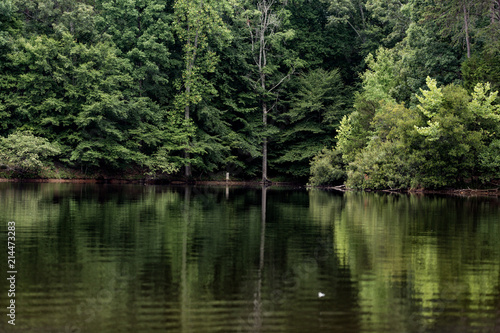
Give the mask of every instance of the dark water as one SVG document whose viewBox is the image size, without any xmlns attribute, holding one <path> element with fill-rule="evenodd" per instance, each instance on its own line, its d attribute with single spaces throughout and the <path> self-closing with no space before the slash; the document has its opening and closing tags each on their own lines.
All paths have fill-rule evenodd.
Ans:
<svg viewBox="0 0 500 333">
<path fill-rule="evenodd" d="M 176 188 L 156 186 L 122 186 L 75 184 L 4 184 L 0 185 L 1 274 L 1 309 L 0 332 L 357 332 L 500 332 L 500 204 L 498 199 L 433 197 L 355 193 L 339 194 L 313 190 L 218 188 Z M 8 221 L 16 221 L 16 327 L 7 324 L 7 225 Z"/>
</svg>

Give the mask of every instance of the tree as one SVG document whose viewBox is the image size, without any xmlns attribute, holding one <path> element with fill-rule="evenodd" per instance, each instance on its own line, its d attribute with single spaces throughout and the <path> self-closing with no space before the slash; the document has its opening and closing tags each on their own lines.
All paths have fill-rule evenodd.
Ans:
<svg viewBox="0 0 500 333">
<path fill-rule="evenodd" d="M 231 11 L 231 1 L 199 0 L 177 0 L 174 4 L 174 28 L 176 33 L 183 45 L 184 69 L 182 73 L 182 79 L 179 83 L 179 89 L 182 84 L 182 90 L 176 97 L 176 104 L 179 109 L 183 109 L 186 121 L 191 118 L 191 106 L 200 103 L 204 95 L 215 95 L 217 92 L 213 84 L 204 76 L 208 73 L 213 73 L 219 59 L 216 53 L 209 48 L 209 40 L 213 39 L 218 43 L 224 43 L 231 38 L 230 31 L 223 22 L 221 16 L 226 11 Z M 191 177 L 191 166 L 188 162 L 185 167 L 185 177 Z M 189 148 L 185 153 L 186 160 L 189 160 Z"/>
<path fill-rule="evenodd" d="M 476 44 L 479 51 L 471 55 L 472 56 L 462 63 L 462 74 L 464 82 L 464 86 L 471 92 L 477 83 L 488 82 L 492 85 L 492 90 L 498 90 L 500 87 L 500 28 L 500 1 L 496 0 L 480 0 L 477 4 L 480 14 L 478 18 L 479 24 L 477 24 Z"/>
<path fill-rule="evenodd" d="M 343 122 L 339 134 L 337 148 L 343 155 L 343 161 L 347 166 L 347 185 L 356 188 L 394 189 L 423 187 L 428 188 L 439 188 L 458 185 L 476 178 L 487 180 L 497 175 L 498 166 L 495 154 L 498 150 L 498 132 L 500 124 L 500 109 L 495 103 L 497 93 L 490 93 L 489 85 L 478 84 L 470 97 L 464 88 L 454 85 L 438 87 L 436 81 L 428 78 L 427 83 L 428 89 L 424 90 L 417 97 L 419 101 L 416 108 L 408 109 L 402 105 L 391 102 L 379 104 L 368 130 L 364 129 L 366 145 L 360 148 L 353 145 L 363 132 L 353 130 L 362 127 L 353 121 L 354 116 Z M 350 154 L 346 147 L 357 152 Z"/>
<path fill-rule="evenodd" d="M 372 127 L 371 122 L 376 112 L 380 105 L 379 103 L 365 98 L 359 93 L 354 104 L 354 111 L 347 116 L 344 116 L 341 121 L 337 132 L 336 141 L 336 148 L 342 155 L 342 159 L 346 165 L 354 161 L 355 158 L 366 145 L 372 132 Z"/>
<path fill-rule="evenodd" d="M 367 27 L 368 14 L 366 13 L 365 2 L 364 0 L 329 0 L 330 5 L 329 12 L 331 15 L 329 19 L 333 23 L 347 23 L 353 30 L 360 39 L 365 42 L 366 37 L 364 33 Z"/>
<path fill-rule="evenodd" d="M 171 13 L 164 1 L 156 0 L 104 0 L 96 3 L 96 9 L 99 14 L 96 20 L 96 27 L 103 39 L 110 38 L 121 52 L 121 57 L 128 59 L 132 65 L 131 74 L 141 96 L 148 97 L 163 107 L 168 107 L 173 99 L 175 92 L 172 84 L 177 67 L 176 60 L 173 54 L 174 42 Z"/>
<path fill-rule="evenodd" d="M 0 2 L 0 30 L 3 36 L 5 32 L 12 32 L 20 28 L 21 24 L 20 20 L 16 17 L 15 12 L 16 14 L 16 8 L 14 4 L 14 1 L 10 0 L 11 1 L 4 1 Z"/>
<path fill-rule="evenodd" d="M 422 124 L 420 117 L 415 109 L 407 109 L 404 105 L 389 101 L 382 101 L 369 125 L 372 130 L 368 135 L 368 142 L 354 157 L 347 167 L 347 186 L 355 188 L 388 189 L 410 188 L 415 187 L 418 174 L 418 166 L 423 162 L 418 149 L 413 150 L 418 141 L 415 126 Z"/>
<path fill-rule="evenodd" d="M 323 1 L 293 0 L 293 5 L 286 6 L 289 13 L 288 26 L 293 27 L 294 33 L 293 43 L 287 44 L 287 48 L 292 50 L 298 54 L 303 61 L 304 71 L 313 70 L 319 68 L 327 70 L 338 67 L 344 79 L 348 77 L 347 73 L 351 72 L 352 68 L 358 57 L 354 51 L 354 46 L 352 42 L 353 36 L 353 31 L 348 27 L 329 25 L 328 3 Z"/>
<path fill-rule="evenodd" d="M 432 22 L 425 22 L 425 24 L 417 24 L 422 14 L 419 10 L 415 10 L 413 20 L 408 27 L 405 38 L 391 49 L 380 47 L 374 54 L 370 53 L 365 59 L 368 68 L 361 75 L 364 98 L 371 99 L 375 101 L 391 99 L 408 106 L 417 104 L 416 94 L 421 88 L 425 87 L 425 76 L 431 76 L 446 84 L 458 83 L 460 79 L 460 66 L 462 58 L 462 52 L 457 46 L 451 46 L 449 41 L 439 37 L 437 26 Z"/>
<path fill-rule="evenodd" d="M 372 16 L 384 24 L 389 26 L 391 29 L 388 34 L 384 39 L 384 41 L 390 44 L 401 41 L 404 37 L 411 21 L 409 0 L 367 0 L 366 5 L 367 10 L 371 13 Z"/>
<path fill-rule="evenodd" d="M 484 48 L 488 53 L 492 53 L 498 50 L 500 42 L 500 0 L 480 0 L 483 10 L 490 20 L 489 24 L 482 28 L 479 34 L 484 40 Z"/>
<path fill-rule="evenodd" d="M 482 10 L 481 1 L 473 0 L 456 0 L 448 1 L 440 0 L 428 5 L 427 9 L 432 19 L 434 19 L 440 28 L 440 31 L 443 36 L 451 36 L 454 41 L 457 42 L 463 41 L 465 45 L 467 58 L 471 58 L 472 46 L 472 35 L 473 31 L 476 26 L 475 23 L 483 12 Z"/>
<path fill-rule="evenodd" d="M 250 65 L 246 62 L 251 49 L 245 41 L 247 37 L 246 24 L 241 24 L 240 17 L 234 16 L 231 23 L 233 37 L 231 43 L 226 47 L 220 50 L 220 61 L 211 79 L 218 90 L 217 95 L 207 96 L 197 107 L 197 111 L 194 115 L 194 120 L 197 125 L 198 132 L 197 136 L 202 140 L 197 144 L 202 144 L 207 153 L 203 157 L 203 163 L 196 168 L 201 172 L 213 172 L 218 169 L 230 172 L 231 177 L 237 176 L 242 178 L 253 177 L 259 172 L 260 166 L 255 163 L 261 155 L 261 142 L 260 138 L 261 124 L 261 118 L 256 118 L 258 97 L 250 85 L 247 77 Z"/>
<path fill-rule="evenodd" d="M 291 101 L 289 110 L 281 115 L 286 125 L 279 135 L 280 155 L 274 162 L 283 165 L 283 172 L 298 178 L 307 177 L 309 173 L 310 160 L 324 148 L 333 146 L 337 128 L 342 118 L 347 112 L 347 106 L 349 102 L 348 90 L 344 86 L 338 70 L 327 71 L 320 68 L 304 74 L 297 80 L 298 88 Z"/>
<path fill-rule="evenodd" d="M 132 166 L 141 166 L 146 168 L 150 165 L 149 156 L 155 155 L 157 151 L 177 138 L 189 135 L 188 127 L 181 122 L 174 121 L 175 113 L 168 113 L 146 97 L 140 97 L 138 88 L 131 75 L 131 66 L 128 60 L 118 56 L 119 52 L 111 43 L 107 42 L 90 45 L 76 42 L 69 33 L 63 33 L 61 40 L 45 36 L 28 39 L 19 39 L 8 56 L 9 62 L 5 67 L 9 70 L 1 74 L 12 89 L 0 91 L 0 98 L 7 113 L 11 115 L 11 130 L 16 128 L 32 130 L 34 134 L 60 144 L 62 152 L 61 161 L 78 166 L 84 169 L 116 170 Z M 184 147 L 182 143 L 176 142 L 179 150 Z M 176 127 L 180 127 L 180 134 Z"/>
<path fill-rule="evenodd" d="M 37 35 L 43 34 L 50 35 L 56 33 L 60 35 L 63 33 L 70 33 L 81 42 L 92 42 L 96 36 L 95 21 L 96 13 L 93 7 L 93 1 L 89 0 L 13 0 L 19 14 L 24 17 L 24 26 L 26 33 Z"/>
<path fill-rule="evenodd" d="M 438 88 L 435 80 L 427 78 L 428 90 L 422 90 L 422 95 L 418 96 L 419 102 L 418 108 L 426 122 L 426 126 L 416 127 L 417 131 L 422 137 L 421 148 L 427 161 L 422 166 L 422 183 L 428 186 L 437 187 L 452 185 L 478 174 L 478 155 L 484 146 L 487 130 L 481 118 L 491 116 L 491 110 L 486 112 L 484 102 L 475 97 L 472 101 L 464 88 L 453 85 Z"/>
<path fill-rule="evenodd" d="M 377 11 L 378 7 L 373 5 L 369 0 L 326 0 L 329 4 L 328 12 L 330 24 L 336 27 L 347 26 L 356 34 L 351 37 L 350 42 L 355 45 L 357 52 L 361 57 L 361 59 L 365 58 L 368 53 L 373 52 L 386 40 L 393 46 L 394 41 L 386 38 L 393 30 L 394 24 L 383 20 L 383 16 L 375 15 L 370 11 L 375 9 L 377 15 L 381 11 Z M 359 70 L 363 69 L 361 65 Z"/>
<path fill-rule="evenodd" d="M 254 65 L 252 83 L 253 89 L 259 93 L 261 102 L 263 133 L 262 144 L 262 182 L 268 183 L 268 146 L 269 134 L 268 119 L 269 113 L 277 104 L 269 104 L 277 99 L 276 91 L 282 84 L 286 80 L 290 77 L 298 63 L 297 59 L 285 59 L 283 64 L 288 70 L 285 74 L 279 71 L 279 63 L 272 57 L 277 53 L 284 52 L 282 41 L 292 39 L 294 35 L 294 31 L 290 29 L 287 30 L 283 28 L 283 24 L 289 14 L 282 2 L 278 0 L 260 0 L 250 3 L 256 6 L 256 9 L 248 9 L 242 14 L 246 21 L 251 44 L 252 58 Z"/>
<path fill-rule="evenodd" d="M 361 76 L 363 83 L 363 94 L 364 98 L 378 102 L 383 101 L 395 101 L 397 94 L 398 79 L 400 80 L 397 66 L 398 66 L 396 50 L 390 50 L 383 48 L 379 48 L 376 53 L 376 58 L 370 53 L 365 60 L 368 68 L 366 70 Z"/>
</svg>

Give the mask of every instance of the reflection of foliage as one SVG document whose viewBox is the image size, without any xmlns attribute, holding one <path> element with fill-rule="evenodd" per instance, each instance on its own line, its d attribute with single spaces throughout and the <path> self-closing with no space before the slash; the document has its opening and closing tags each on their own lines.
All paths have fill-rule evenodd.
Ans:
<svg viewBox="0 0 500 333">
<path fill-rule="evenodd" d="M 220 319 L 228 320 L 227 325 L 238 325 L 238 318 L 247 318 L 252 309 L 261 235 L 261 190 L 231 188 L 227 197 L 224 188 L 175 188 L 151 186 L 98 186 L 91 184 L 0 184 L 0 220 L 13 219 L 27 231 L 18 233 L 25 273 L 19 278 L 25 289 L 19 296 L 22 303 L 46 308 L 46 294 L 75 297 L 75 302 L 53 303 L 54 311 L 43 318 L 31 315 L 26 324 L 63 327 L 68 317 L 77 313 L 76 323 L 83 323 L 87 331 L 100 332 L 112 321 L 115 329 L 125 331 L 142 320 L 155 321 L 156 315 L 180 325 L 201 327 L 200 331 L 213 332 L 220 328 Z M 400 332 L 426 327 L 431 331 L 447 331 L 438 325 L 466 318 L 468 327 L 482 328 L 494 321 L 500 262 L 498 207 L 490 200 L 355 193 L 337 194 L 319 190 L 295 191 L 269 189 L 268 193 L 262 299 L 266 301 L 266 319 L 263 332 L 272 324 L 275 330 L 293 332 L 304 326 L 305 319 L 318 316 L 317 300 L 310 297 L 320 291 L 327 293 L 321 304 L 323 308 L 354 318 L 359 331 L 382 331 L 389 326 Z M 319 331 L 318 322 L 306 323 Z M 128 315 L 142 305 L 144 311 Z M 187 246 L 183 259 L 183 239 Z"/>
<path fill-rule="evenodd" d="M 345 207 L 340 218 L 335 221 L 334 245 L 342 264 L 350 268 L 353 280 L 359 281 L 359 303 L 364 311 L 363 325 L 387 325 L 389 318 L 400 318 L 398 331 L 411 331 L 413 326 L 422 327 L 439 325 L 438 318 L 444 311 L 454 318 L 454 314 L 466 313 L 471 322 L 478 322 L 482 325 L 489 325 L 479 313 L 485 313 L 492 310 L 493 303 L 484 302 L 485 295 L 497 295 L 499 269 L 498 260 L 500 252 L 496 239 L 500 236 L 500 228 L 494 221 L 499 210 L 482 200 L 368 194 L 367 193 L 345 193 Z M 410 295 L 400 295 L 398 286 L 405 286 L 403 292 L 411 291 Z M 413 318 L 413 323 L 404 318 Z M 407 302 L 406 296 L 412 301 Z"/>
</svg>

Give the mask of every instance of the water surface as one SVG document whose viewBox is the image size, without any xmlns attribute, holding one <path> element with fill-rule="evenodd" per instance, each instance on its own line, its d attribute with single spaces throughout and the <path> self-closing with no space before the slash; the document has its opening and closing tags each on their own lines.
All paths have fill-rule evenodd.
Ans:
<svg viewBox="0 0 500 333">
<path fill-rule="evenodd" d="M 340 194 L 316 190 L 241 188 L 167 187 L 163 186 L 72 184 L 18 184 L 0 183 L 0 222 L 2 253 L 6 253 L 7 221 L 16 221 L 16 261 L 17 265 L 16 326 L 8 325 L 4 309 L 0 326 L 1 332 L 338 332 L 500 332 L 500 204 L 497 198 L 464 198 L 353 193 Z M 6 309 L 8 283 L 1 279 L 1 308 Z M 7 274 L 7 254 L 0 265 L 3 276 Z"/>
</svg>

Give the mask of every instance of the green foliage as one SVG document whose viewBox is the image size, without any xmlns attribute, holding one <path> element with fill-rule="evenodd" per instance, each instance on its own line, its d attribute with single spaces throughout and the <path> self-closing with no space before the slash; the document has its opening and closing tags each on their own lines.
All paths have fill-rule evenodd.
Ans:
<svg viewBox="0 0 500 333">
<path fill-rule="evenodd" d="M 479 159 L 480 165 L 482 169 L 482 179 L 489 180 L 493 178 L 497 178 L 500 174 L 500 139 L 495 139 L 487 146 L 483 148 L 479 155 Z"/>
<path fill-rule="evenodd" d="M 181 81 L 177 83 L 179 90 L 182 86 L 182 92 L 176 96 L 176 102 L 180 110 L 183 110 L 190 105 L 195 105 L 201 102 L 203 97 L 208 94 L 217 94 L 214 85 L 204 76 L 208 73 L 213 73 L 218 62 L 219 58 L 215 52 L 209 48 L 210 39 L 214 39 L 214 42 L 222 45 L 231 38 L 231 33 L 227 26 L 223 22 L 221 17 L 226 10 L 231 10 L 230 1 L 212 1 L 208 0 L 196 1 L 176 0 L 174 4 L 174 14 L 175 18 L 173 25 L 175 32 L 183 45 L 183 58 L 185 65 L 182 75 Z"/>
<path fill-rule="evenodd" d="M 496 50 L 492 52 L 484 51 L 480 54 L 476 54 L 462 63 L 462 74 L 465 88 L 471 92 L 477 83 L 486 82 L 490 83 L 494 91 L 500 89 L 500 52 Z"/>
<path fill-rule="evenodd" d="M 484 1 L 472 0 L 450 0 L 448 1 L 437 1 L 427 4 L 424 11 L 426 16 L 434 21 L 439 27 L 439 32 L 442 36 L 451 37 L 452 41 L 456 43 L 465 46 L 467 50 L 467 57 L 470 58 L 473 44 L 472 40 L 478 27 L 481 22 L 481 17 L 483 13 L 483 9 L 485 5 L 489 7 L 490 4 L 485 4 Z"/>
<path fill-rule="evenodd" d="M 281 152 L 280 157 L 276 159 L 275 163 L 284 164 L 286 172 L 295 177 L 305 177 L 309 175 L 309 162 L 313 156 L 320 152 L 324 147 L 333 145 L 337 127 L 340 121 L 345 114 L 348 102 L 347 90 L 343 83 L 338 70 L 326 71 L 322 69 L 317 69 L 303 75 L 298 81 L 298 90 L 294 95 L 288 112 L 281 114 L 287 127 L 279 134 L 280 138 Z"/>
<path fill-rule="evenodd" d="M 475 177 L 486 180 L 498 177 L 498 96 L 489 92 L 499 89 L 499 9 L 496 1 L 371 0 L 273 1 L 265 0 L 225 1 L 205 0 L 67 0 L 2 0 L 0 4 L 0 137 L 28 131 L 57 145 L 61 154 L 46 157 L 60 165 L 91 172 L 119 172 L 132 169 L 151 174 L 176 174 L 184 164 L 195 167 L 194 177 L 227 170 L 240 173 L 242 177 L 254 177 L 269 155 L 269 176 L 302 179 L 311 174 L 315 183 L 333 182 L 342 177 L 336 171 L 344 169 L 351 185 L 362 188 L 439 187 L 453 185 Z M 434 77 L 437 82 L 426 82 L 426 76 Z M 323 147 L 333 147 L 332 151 L 322 152 Z"/>
<path fill-rule="evenodd" d="M 345 166 L 343 165 L 341 153 L 337 150 L 324 148 L 321 152 L 315 155 L 311 162 L 311 167 L 310 171 L 311 175 L 309 183 L 314 186 L 324 185 L 341 184 L 346 178 Z"/>
<path fill-rule="evenodd" d="M 415 181 L 418 169 L 418 162 L 422 162 L 421 156 L 413 156 L 406 153 L 407 148 L 400 140 L 391 141 L 372 140 L 368 146 L 357 156 L 355 161 L 348 166 L 346 186 L 351 188 L 366 189 L 403 189 L 415 187 Z"/>
<path fill-rule="evenodd" d="M 366 146 L 357 153 L 347 168 L 348 178 L 346 185 L 355 188 L 389 189 L 410 188 L 417 177 L 418 171 L 418 165 L 422 160 L 418 151 L 411 151 L 416 139 L 415 126 L 421 122 L 420 118 L 416 111 L 408 109 L 402 105 L 392 102 L 388 102 L 381 105 L 377 110 L 371 122 L 372 134 Z"/>
<path fill-rule="evenodd" d="M 303 75 L 299 80 L 299 89 L 292 100 L 290 112 L 284 114 L 293 123 L 309 118 L 312 122 L 328 124 L 332 126 L 336 126 L 342 117 L 347 103 L 348 102 L 346 97 L 347 93 L 339 73 L 336 69 L 329 71 L 320 68 Z"/>
<path fill-rule="evenodd" d="M 16 91 L 6 97 L 6 104 L 9 109 L 18 114 L 25 127 L 30 126 L 47 138 L 56 139 L 68 150 L 71 146 L 72 153 L 70 159 L 80 164 L 99 167 L 113 161 L 130 160 L 135 157 L 127 146 L 128 136 L 126 132 L 127 121 L 136 121 L 132 111 L 142 109 L 145 105 L 135 105 L 138 101 L 128 101 L 122 94 L 131 84 L 131 78 L 126 72 L 128 64 L 122 59 L 118 58 L 112 46 L 104 43 L 89 47 L 74 41 L 71 36 L 66 34 L 61 41 L 42 36 L 32 39 L 19 41 L 17 52 L 11 54 L 12 65 L 19 71 L 26 70 L 26 74 L 20 74 L 16 83 Z M 74 132 L 75 127 L 79 132 Z"/>
<path fill-rule="evenodd" d="M 366 12 L 365 1 L 347 0 L 328 0 L 329 5 L 328 11 L 330 15 L 328 17 L 331 24 L 341 24 L 348 25 L 354 31 L 361 42 L 365 43 L 369 32 L 367 28 L 369 14 Z"/>
<path fill-rule="evenodd" d="M 389 101 L 394 100 L 394 90 L 397 84 L 397 80 L 395 64 L 396 61 L 394 51 L 383 48 L 379 48 L 376 53 L 376 58 L 370 53 L 365 60 L 367 64 L 368 68 L 361 76 L 363 81 L 364 97 L 367 99 L 375 101 Z"/>
<path fill-rule="evenodd" d="M 409 3 L 412 1 L 406 0 L 367 0 L 366 4 L 366 8 L 371 12 L 373 17 L 377 19 L 384 24 L 392 28 L 384 39 L 384 42 L 392 44 L 393 42 L 398 42 L 404 38 L 407 28 L 411 21 L 409 13 Z"/>
<path fill-rule="evenodd" d="M 174 15 L 173 28 L 179 40 L 182 44 L 182 50 L 184 66 L 181 78 L 174 83 L 178 91 L 175 97 L 175 108 L 184 111 L 185 119 L 190 119 L 192 115 L 192 108 L 212 96 L 217 95 L 217 90 L 213 82 L 206 77 L 214 72 L 220 59 L 216 50 L 225 47 L 232 37 L 231 32 L 222 19 L 223 15 L 227 14 L 232 15 L 233 5 L 233 0 L 215 1 L 208 0 L 196 1 L 176 0 L 173 5 Z M 189 144 L 195 149 L 186 149 L 186 157 L 198 150 L 206 152 L 206 148 L 211 147 L 213 152 L 219 154 L 228 148 L 216 144 L 217 139 L 213 140 L 213 136 L 202 130 Z M 191 164 L 186 164 L 186 176 L 191 177 Z M 200 156 L 196 156 L 197 165 L 202 165 Z M 216 167 L 210 164 L 206 169 L 211 171 Z M 220 157 L 215 160 L 220 161 Z"/>
<path fill-rule="evenodd" d="M 300 54 L 306 72 L 313 69 L 321 68 L 328 71 L 334 68 L 338 68 L 344 80 L 352 80 L 356 75 L 355 73 L 356 69 L 354 65 L 362 60 L 361 56 L 356 53 L 356 43 L 352 43 L 354 38 L 352 29 L 348 27 L 338 25 L 334 26 L 328 23 L 328 10 L 329 4 L 325 1 L 296 0 L 287 9 L 290 13 L 288 22 L 289 26 L 293 27 L 294 33 L 293 43 L 290 43 L 286 46 L 297 54 Z"/>
<path fill-rule="evenodd" d="M 367 0 L 326 0 L 329 5 L 328 11 L 330 24 L 338 28 L 342 26 L 349 29 L 354 33 L 349 41 L 355 47 L 356 51 L 363 59 L 370 53 L 372 53 L 381 46 L 391 46 L 401 38 L 401 28 L 397 18 L 401 19 L 401 15 L 393 15 L 393 12 L 400 13 L 399 8 L 403 6 L 404 1 L 385 1 L 383 4 L 377 1 Z M 365 67 L 359 66 L 358 71 L 362 71 Z M 393 34 L 399 28 L 399 33 Z M 391 16 L 391 19 L 386 19 Z"/>
<path fill-rule="evenodd" d="M 411 93 L 417 93 L 419 89 L 425 87 L 425 78 L 428 76 L 433 77 L 444 84 L 458 83 L 460 78 L 459 76 L 460 66 L 463 54 L 460 48 L 451 46 L 448 40 L 439 38 L 436 32 L 437 28 L 433 22 L 429 22 L 426 24 L 420 24 L 416 22 L 412 22 L 407 31 L 407 36 L 403 42 L 403 47 L 401 51 L 401 58 L 403 62 L 402 72 L 407 78 L 407 83 L 410 89 Z"/>
<path fill-rule="evenodd" d="M 155 0 L 130 0 L 124 1 L 104 0 L 96 3 L 96 9 L 100 14 L 96 19 L 97 30 L 103 32 L 102 39 L 110 38 L 121 52 L 121 56 L 129 60 L 132 65 L 131 75 L 141 92 L 141 95 L 146 96 L 163 106 L 167 106 L 174 93 L 174 88 L 172 84 L 175 78 L 173 74 L 180 64 L 173 54 L 174 42 L 173 28 L 171 24 L 172 18 L 165 1 Z"/>
<path fill-rule="evenodd" d="M 463 88 L 451 85 L 438 89 L 435 81 L 428 79 L 429 91 L 423 91 L 423 96 L 419 96 L 420 103 L 419 108 L 427 121 L 427 126 L 416 127 L 417 131 L 423 138 L 422 147 L 427 160 L 422 167 L 425 176 L 421 177 L 423 185 L 435 187 L 452 185 L 478 174 L 478 156 L 490 140 L 488 131 L 499 125 L 498 108 L 492 104 L 497 94 L 487 94 L 489 86 L 477 85 L 472 99 Z"/>
<path fill-rule="evenodd" d="M 379 104 L 365 99 L 360 95 L 356 96 L 355 111 L 348 116 L 344 116 L 340 123 L 337 136 L 337 143 L 336 148 L 342 155 L 343 161 L 348 164 L 355 160 L 357 154 L 365 147 L 368 142 L 371 131 L 371 123 Z"/>
<path fill-rule="evenodd" d="M 415 96 L 421 88 L 425 87 L 425 77 L 430 76 L 445 84 L 456 83 L 460 81 L 459 69 L 463 55 L 463 50 L 438 32 L 440 28 L 434 20 L 428 20 L 428 5 L 427 1 L 402 3 L 383 2 L 371 0 L 367 5 L 380 20 L 387 20 L 388 13 L 393 13 L 394 18 L 399 17 L 394 24 L 405 28 L 405 34 L 399 37 L 396 44 L 391 44 L 391 48 L 380 47 L 375 54 L 369 54 L 365 61 L 368 67 L 361 77 L 363 81 L 363 92 L 366 98 L 377 101 L 381 99 L 388 100 L 394 100 L 400 103 L 404 103 L 408 106 L 418 104 Z"/>
<path fill-rule="evenodd" d="M 43 167 L 48 166 L 50 162 L 48 158 L 60 154 L 61 150 L 59 149 L 58 145 L 50 143 L 47 139 L 35 136 L 29 131 L 17 132 L 11 134 L 7 137 L 0 138 L 0 164 L 14 171 L 15 175 L 22 177 L 29 177 L 38 176 Z"/>
<path fill-rule="evenodd" d="M 4 37 L 6 32 L 13 32 L 17 30 L 21 25 L 21 21 L 15 16 L 16 8 L 13 0 L 4 0 L 0 2 L 0 37 Z"/>
<path fill-rule="evenodd" d="M 18 39 L 15 50 L 9 56 L 10 73 L 5 73 L 4 78 L 12 83 L 12 92 L 3 92 L 4 108 L 12 116 L 11 127 L 32 128 L 36 134 L 61 144 L 63 152 L 62 161 L 87 169 L 116 169 L 134 165 L 147 165 L 147 156 L 155 153 L 156 149 L 161 148 L 168 136 L 169 129 L 165 127 L 167 115 L 147 97 L 141 97 L 131 74 L 131 65 L 127 59 L 119 57 L 119 51 L 110 43 L 106 42 L 89 45 L 76 42 L 71 35 L 64 33 L 61 40 L 44 36 L 28 39 Z"/>
<path fill-rule="evenodd" d="M 415 188 L 417 187 L 438 188 L 458 185 L 479 175 L 484 181 L 498 175 L 498 160 L 495 155 L 498 150 L 498 131 L 500 124 L 500 113 L 499 106 L 495 104 L 497 93 L 490 93 L 489 85 L 477 84 L 471 97 L 465 89 L 454 85 L 438 87 L 436 81 L 428 78 L 427 82 L 428 90 L 422 90 L 418 97 L 419 103 L 416 108 L 409 109 L 393 102 L 383 103 L 378 106 L 369 127 L 361 125 L 359 121 L 359 113 L 354 113 L 342 121 L 338 137 L 337 149 L 342 153 L 344 163 L 348 163 L 346 185 L 355 188 L 388 189 Z M 363 140 L 363 134 L 366 145 L 355 144 Z"/>
<path fill-rule="evenodd" d="M 24 27 L 27 36 L 32 35 L 45 35 L 70 33 L 81 42 L 92 42 L 96 37 L 95 21 L 96 15 L 93 5 L 95 1 L 85 0 L 39 0 L 35 1 L 29 0 L 12 0 L 18 12 L 23 18 L 25 23 Z"/>
<path fill-rule="evenodd" d="M 374 137 L 378 138 L 384 141 L 392 140 L 401 141 L 408 144 L 412 144 L 418 134 L 416 132 L 415 127 L 422 123 L 422 115 L 414 109 L 407 109 L 404 105 L 391 102 L 384 102 L 377 110 L 371 123 L 374 133 Z"/>
</svg>

